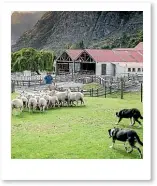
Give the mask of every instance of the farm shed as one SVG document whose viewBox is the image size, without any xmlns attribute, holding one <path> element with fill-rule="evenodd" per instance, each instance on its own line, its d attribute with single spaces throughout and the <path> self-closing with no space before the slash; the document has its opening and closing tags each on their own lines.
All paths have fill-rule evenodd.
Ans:
<svg viewBox="0 0 157 186">
<path fill-rule="evenodd" d="M 135 48 L 119 48 L 110 50 L 106 49 L 92 49 L 76 50 L 78 49 L 72 50 L 70 49 L 65 51 L 62 55 L 57 58 L 56 63 L 56 72 L 57 74 L 68 73 L 84 73 L 96 75 L 108 75 L 115 76 L 119 74 L 128 73 L 134 74 L 137 73 L 141 74 L 143 71 L 143 43 L 139 43 Z"/>
</svg>

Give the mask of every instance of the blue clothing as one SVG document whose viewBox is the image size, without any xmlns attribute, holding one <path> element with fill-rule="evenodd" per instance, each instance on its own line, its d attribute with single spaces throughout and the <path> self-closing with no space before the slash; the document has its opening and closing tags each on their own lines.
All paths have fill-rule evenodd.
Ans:
<svg viewBox="0 0 157 186">
<path fill-rule="evenodd" d="M 52 84 L 53 78 L 51 75 L 47 75 L 47 77 L 46 75 L 44 79 L 46 83 L 47 84 Z"/>
</svg>

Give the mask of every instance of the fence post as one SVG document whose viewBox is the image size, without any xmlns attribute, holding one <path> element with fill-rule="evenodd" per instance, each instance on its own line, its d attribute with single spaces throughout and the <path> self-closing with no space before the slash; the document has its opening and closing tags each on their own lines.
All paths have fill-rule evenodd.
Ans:
<svg viewBox="0 0 157 186">
<path fill-rule="evenodd" d="M 92 89 L 92 98 L 93 96 L 93 87 Z"/>
<path fill-rule="evenodd" d="M 110 84 L 110 95 L 112 92 L 112 86 Z"/>
<path fill-rule="evenodd" d="M 121 78 L 121 99 L 123 99 L 123 78 Z"/>
<path fill-rule="evenodd" d="M 11 93 L 14 93 L 15 91 L 15 82 L 13 80 L 11 83 Z"/>
<path fill-rule="evenodd" d="M 41 84 L 41 76 L 40 78 L 40 86 Z"/>
<path fill-rule="evenodd" d="M 106 80 L 105 82 L 105 99 L 106 97 Z"/>
<path fill-rule="evenodd" d="M 97 98 L 98 96 L 98 88 L 97 90 Z"/>
<path fill-rule="evenodd" d="M 89 90 L 90 93 L 90 97 L 91 95 L 91 88 L 90 91 Z"/>
<path fill-rule="evenodd" d="M 141 103 L 143 100 L 143 84 L 141 82 Z"/>
</svg>

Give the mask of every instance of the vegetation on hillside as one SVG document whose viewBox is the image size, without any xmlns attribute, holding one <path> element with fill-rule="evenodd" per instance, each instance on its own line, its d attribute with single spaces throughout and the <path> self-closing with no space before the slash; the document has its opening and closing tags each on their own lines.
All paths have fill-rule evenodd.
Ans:
<svg viewBox="0 0 157 186">
<path fill-rule="evenodd" d="M 99 42 L 99 47 L 100 45 L 102 49 L 106 49 L 119 48 L 134 48 L 139 42 L 143 42 L 143 32 L 142 30 L 138 30 L 137 33 L 131 35 L 126 33 L 123 33 L 121 37 L 114 39 L 116 38 L 110 38 L 104 41 L 105 44 L 104 45 L 102 41 L 101 45 Z M 97 45 L 94 46 L 97 47 Z"/>
<path fill-rule="evenodd" d="M 53 64 L 54 54 L 53 52 L 41 51 L 36 50 L 32 48 L 24 48 L 20 50 L 11 54 L 11 68 L 12 72 L 20 72 L 25 70 L 29 70 L 35 72 L 37 72 L 37 74 L 41 74 L 38 72 L 44 70 L 52 71 L 53 69 Z"/>
<path fill-rule="evenodd" d="M 28 30 L 21 35 L 16 44 L 12 46 L 12 51 L 16 51 L 24 47 L 32 47 L 38 49 L 47 49 L 52 50 L 58 53 L 62 50 L 68 49 L 97 48 L 105 48 L 128 47 L 134 47 L 140 41 L 142 41 L 143 19 L 143 11 L 80 11 L 57 11 L 55 12 L 48 12 L 43 15 L 34 26 L 33 29 Z"/>
</svg>

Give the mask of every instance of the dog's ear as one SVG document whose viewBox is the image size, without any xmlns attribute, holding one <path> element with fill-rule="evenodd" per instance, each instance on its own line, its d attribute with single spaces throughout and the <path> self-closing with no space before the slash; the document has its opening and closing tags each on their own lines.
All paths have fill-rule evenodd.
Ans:
<svg viewBox="0 0 157 186">
<path fill-rule="evenodd" d="M 111 137 L 111 129 L 108 130 L 109 136 L 110 139 Z"/>
</svg>

